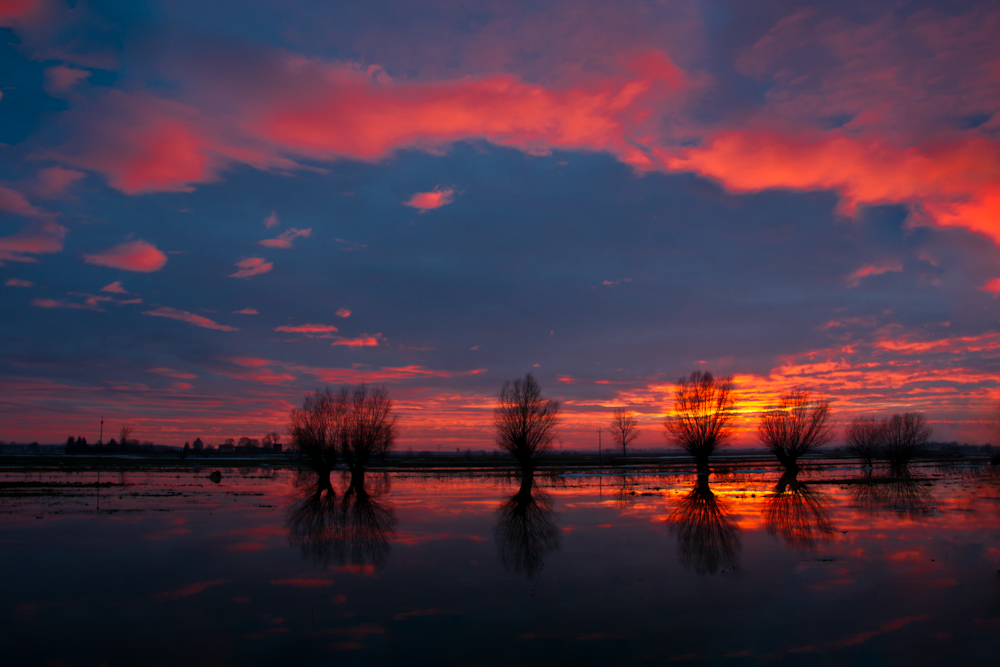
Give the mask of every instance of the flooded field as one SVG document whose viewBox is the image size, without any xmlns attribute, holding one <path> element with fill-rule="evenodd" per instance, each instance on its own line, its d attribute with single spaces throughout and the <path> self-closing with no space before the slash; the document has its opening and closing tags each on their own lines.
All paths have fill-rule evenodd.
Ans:
<svg viewBox="0 0 1000 667">
<path fill-rule="evenodd" d="M 674 660 L 718 664 L 992 664 L 1000 631 L 1000 474 L 986 465 L 915 465 L 908 476 L 884 477 L 843 461 L 814 462 L 793 478 L 768 465 L 717 467 L 706 480 L 689 470 L 608 469 L 601 473 L 537 473 L 527 481 L 507 472 L 369 472 L 363 482 L 335 472 L 328 485 L 313 473 L 289 468 L 215 468 L 62 472 L 7 466 L 0 475 L 0 620 L 5 664 L 69 665 L 286 664 L 660 664 Z"/>
</svg>

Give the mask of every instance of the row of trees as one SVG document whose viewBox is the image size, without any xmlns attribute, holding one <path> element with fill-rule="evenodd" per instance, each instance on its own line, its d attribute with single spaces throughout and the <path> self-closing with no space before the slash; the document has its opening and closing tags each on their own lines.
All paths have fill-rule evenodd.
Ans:
<svg viewBox="0 0 1000 667">
<path fill-rule="evenodd" d="M 317 469 L 327 473 L 342 459 L 353 471 L 362 470 L 371 458 L 383 456 L 393 446 L 399 430 L 386 387 L 344 386 L 334 393 L 328 388 L 306 396 L 301 409 L 292 410 L 288 428 L 294 444 Z M 673 412 L 663 421 L 667 441 L 694 457 L 699 473 L 707 473 L 710 457 L 733 438 L 736 407 L 732 377 L 717 378 L 708 372 L 698 371 L 677 380 Z M 504 383 L 499 392 L 493 418 L 496 446 L 510 454 L 525 472 L 531 472 L 540 455 L 552 448 L 559 419 L 560 401 L 545 398 L 536 379 L 530 374 Z M 796 469 L 798 458 L 831 441 L 830 402 L 795 388 L 764 409 L 758 428 L 758 439 L 787 469 Z M 846 431 L 849 449 L 870 465 L 877 459 L 887 460 L 894 469 L 904 468 L 928 441 L 931 433 L 920 413 L 904 413 L 878 421 L 873 418 L 855 419 Z M 622 408 L 614 411 L 610 426 L 616 443 L 624 454 L 640 432 L 635 412 Z"/>
</svg>

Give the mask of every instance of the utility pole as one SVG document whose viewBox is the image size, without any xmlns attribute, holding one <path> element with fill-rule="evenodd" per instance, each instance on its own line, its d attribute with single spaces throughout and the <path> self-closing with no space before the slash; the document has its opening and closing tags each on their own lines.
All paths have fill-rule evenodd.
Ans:
<svg viewBox="0 0 1000 667">
<path fill-rule="evenodd" d="M 104 419 L 102 415 L 100 423 L 100 433 L 99 440 L 98 444 L 99 446 L 103 444 L 103 425 Z"/>
<path fill-rule="evenodd" d="M 599 439 L 599 465 L 602 459 L 602 446 L 601 439 L 602 431 L 603 429 L 599 427 L 598 431 Z"/>
</svg>

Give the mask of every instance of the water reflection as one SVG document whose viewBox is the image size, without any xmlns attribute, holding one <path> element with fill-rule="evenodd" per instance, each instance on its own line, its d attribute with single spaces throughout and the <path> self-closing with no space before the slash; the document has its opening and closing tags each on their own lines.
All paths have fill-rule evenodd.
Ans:
<svg viewBox="0 0 1000 667">
<path fill-rule="evenodd" d="M 560 532 L 555 522 L 555 514 L 550 496 L 541 489 L 534 487 L 533 474 L 529 471 L 522 475 L 520 487 L 517 493 L 499 505 L 496 511 L 496 522 L 494 533 L 501 562 L 508 571 L 518 574 L 524 573 L 531 579 L 543 568 L 545 556 L 560 548 Z"/>
<path fill-rule="evenodd" d="M 620 510 L 628 509 L 634 502 L 635 491 L 634 484 L 630 476 L 623 472 L 618 478 L 615 490 L 614 501 L 616 507 Z"/>
<path fill-rule="evenodd" d="M 764 504 L 764 514 L 765 524 L 769 534 L 780 536 L 788 546 L 803 551 L 811 551 L 817 549 L 818 543 L 830 540 L 835 531 L 828 515 L 829 502 L 822 494 L 797 480 L 798 469 L 788 469 L 780 478 L 773 493 L 766 498 Z"/>
<path fill-rule="evenodd" d="M 300 547 L 303 557 L 322 565 L 383 566 L 390 550 L 390 540 L 394 536 L 397 520 L 392 506 L 379 498 L 389 491 L 388 475 L 357 474 L 349 476 L 350 482 L 342 493 L 338 494 L 328 475 L 305 472 L 296 479 L 297 497 L 288 510 L 286 522 L 289 543 Z"/>
<path fill-rule="evenodd" d="M 915 519 L 933 514 L 935 510 L 934 500 L 930 490 L 924 481 L 912 478 L 907 470 L 882 478 L 877 478 L 868 473 L 852 486 L 852 496 L 854 503 L 872 515 L 892 514 L 900 518 Z"/>
<path fill-rule="evenodd" d="M 678 504 L 667 519 L 671 532 L 677 536 L 681 562 L 685 567 L 692 568 L 699 574 L 714 574 L 724 567 L 735 568 L 742 545 L 739 527 L 734 520 L 728 502 L 717 497 L 710 488 L 707 474 L 699 474 L 696 486 L 678 500 Z"/>
</svg>

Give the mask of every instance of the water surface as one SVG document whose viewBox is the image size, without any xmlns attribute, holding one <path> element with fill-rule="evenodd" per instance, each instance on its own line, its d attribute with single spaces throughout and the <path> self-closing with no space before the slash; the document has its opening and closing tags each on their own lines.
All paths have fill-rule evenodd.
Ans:
<svg viewBox="0 0 1000 667">
<path fill-rule="evenodd" d="M 841 462 L 826 462 L 790 478 L 770 466 L 724 470 L 700 481 L 693 473 L 611 469 L 604 474 L 537 474 L 528 481 L 508 473 L 368 473 L 363 483 L 335 472 L 328 486 L 313 473 L 288 469 L 219 469 L 221 480 L 208 479 L 212 468 L 122 472 L 3 470 L 0 515 L 0 623 L 6 664 L 114 665 L 239 664 L 658 664 L 678 660 L 717 664 L 890 664 L 993 663 L 1000 625 L 1000 476 L 988 468 L 917 466 L 908 477 L 885 479 Z"/>
</svg>

